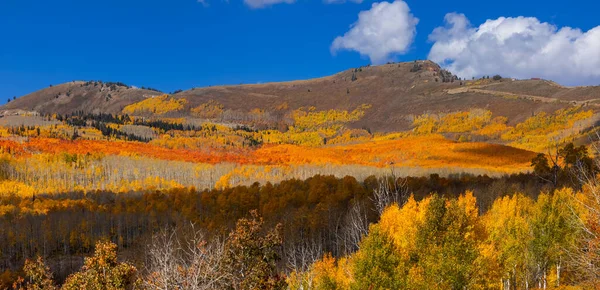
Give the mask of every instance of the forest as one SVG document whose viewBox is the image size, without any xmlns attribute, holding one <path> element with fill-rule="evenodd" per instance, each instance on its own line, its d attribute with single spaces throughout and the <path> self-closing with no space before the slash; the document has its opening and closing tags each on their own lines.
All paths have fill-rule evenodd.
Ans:
<svg viewBox="0 0 600 290">
<path fill-rule="evenodd" d="M 581 122 L 588 122 L 594 114 L 579 107 L 534 115 L 515 125 L 485 109 L 414 116 L 412 130 L 401 132 L 373 132 L 352 126 L 371 108 L 367 103 L 352 110 L 318 110 L 314 107 L 291 109 L 283 103 L 274 111 L 231 112 L 214 100 L 191 109 L 186 100 L 163 95 L 124 107 L 121 115 L 85 113 L 13 116 L 0 130 L 0 289 L 587 289 L 599 287 L 598 214 L 600 210 L 596 142 L 581 144 L 580 139 L 595 132 L 577 129 Z M 197 119 L 181 118 L 178 112 L 190 110 Z"/>
<path fill-rule="evenodd" d="M 560 149 L 561 167 L 551 168 L 551 156 L 539 155 L 532 160 L 533 172 L 496 178 L 464 174 L 443 177 L 433 174 L 427 177 L 396 177 L 393 169 L 386 178 L 369 177 L 361 182 L 350 176 L 342 178 L 317 175 L 305 180 L 286 180 L 276 184 L 269 183 L 199 191 L 193 187 L 120 194 L 108 191 L 60 193 L 25 196 L 6 194 L 1 197 L 0 216 L 5 234 L 0 241 L 2 250 L 0 260 L 5 271 L 1 276 L 4 288 L 49 289 L 60 286 L 65 289 L 74 289 L 83 281 L 96 290 L 111 287 L 133 289 L 256 289 L 365 289 L 423 289 L 433 285 L 438 289 L 551 288 L 568 285 L 590 288 L 596 282 L 589 262 L 597 263 L 594 231 L 598 192 L 594 179 L 584 179 L 597 173 L 596 166 L 583 148 L 568 145 Z M 241 264 L 245 265 L 240 273 L 230 271 Z M 98 276 L 99 268 L 112 274 Z M 556 184 L 551 178 L 556 173 Z"/>
</svg>

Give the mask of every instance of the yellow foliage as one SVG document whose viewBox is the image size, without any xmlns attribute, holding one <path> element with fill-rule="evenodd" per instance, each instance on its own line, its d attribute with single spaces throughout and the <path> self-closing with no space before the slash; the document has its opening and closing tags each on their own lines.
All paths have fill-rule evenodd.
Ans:
<svg viewBox="0 0 600 290">
<path fill-rule="evenodd" d="M 179 111 L 183 110 L 188 101 L 184 99 L 178 99 L 168 95 L 162 95 L 160 96 L 152 97 L 136 103 L 127 106 L 123 109 L 123 113 L 132 115 L 139 114 L 149 114 L 162 115 L 170 112 Z"/>
<path fill-rule="evenodd" d="M 434 116 L 431 116 L 427 114 L 419 116 L 417 116 L 413 121 L 413 126 L 415 127 L 413 130 L 414 133 L 420 135 L 431 134 L 437 132 L 437 130 L 438 122 Z"/>
<path fill-rule="evenodd" d="M 292 283 L 290 286 L 291 289 L 340 289 L 350 289 L 351 285 L 353 281 L 352 274 L 351 260 L 345 257 L 336 260 L 331 254 L 325 254 L 322 259 L 315 262 L 311 267 L 308 273 L 304 273 L 304 277 L 302 285 L 297 285 L 300 283 Z"/>
<path fill-rule="evenodd" d="M 320 132 L 296 132 L 287 134 L 286 133 L 285 143 L 297 144 L 300 145 L 316 147 L 324 144 L 324 138 Z M 324 134 L 327 135 L 333 135 L 331 134 Z"/>
<path fill-rule="evenodd" d="M 492 113 L 488 110 L 475 109 L 468 112 L 458 112 L 447 114 L 426 114 L 415 117 L 413 121 L 413 134 L 422 135 L 441 133 L 463 133 L 468 135 L 460 135 L 463 141 L 470 140 L 470 134 L 483 136 L 494 139 L 500 139 L 504 141 L 511 141 L 511 145 L 519 148 L 541 152 L 551 146 L 550 140 L 564 140 L 579 133 L 573 128 L 576 122 L 592 117 L 593 111 L 582 111 L 579 106 L 560 110 L 550 114 L 542 112 L 513 127 L 507 125 L 507 118 L 501 116 L 492 118 Z"/>
<path fill-rule="evenodd" d="M 339 268 L 336 267 L 335 259 L 330 254 L 326 254 L 323 259 L 318 261 L 314 263 L 312 268 L 311 273 L 313 277 L 313 282 L 316 289 L 322 288 L 321 285 L 326 285 L 332 282 L 336 283 L 338 280 L 342 280 L 340 282 L 344 283 L 345 277 L 339 277 Z M 339 288 L 347 289 L 345 287 L 341 287 L 341 285 L 335 285 Z"/>
<path fill-rule="evenodd" d="M 282 135 L 279 139 L 286 143 L 310 146 L 319 146 L 325 144 L 327 139 L 334 139 L 334 143 L 346 142 L 357 131 L 348 131 L 345 126 L 349 123 L 360 120 L 364 115 L 366 110 L 370 108 L 370 105 L 363 104 L 351 112 L 343 110 L 338 110 L 316 111 L 316 107 L 302 108 L 292 111 L 291 116 L 295 125 L 289 127 L 289 130 Z"/>
<path fill-rule="evenodd" d="M 290 167 L 245 165 L 246 166 L 239 166 L 235 167 L 229 172 L 220 177 L 215 186 L 216 189 L 223 189 L 235 186 L 246 184 L 249 182 L 261 180 L 284 179 L 291 169 Z"/>
<path fill-rule="evenodd" d="M 352 129 L 350 130 L 345 130 L 340 134 L 327 141 L 327 144 L 345 144 L 355 142 L 362 142 L 371 140 L 372 137 L 370 133 L 365 130 L 361 129 Z"/>
<path fill-rule="evenodd" d="M 98 140 L 106 138 L 103 136 L 101 131 L 95 128 L 82 128 L 78 130 L 78 133 L 81 139 L 82 138 L 93 140 Z"/>
<path fill-rule="evenodd" d="M 452 133 L 462 133 L 471 132 L 482 128 L 491 121 L 492 113 L 488 110 L 472 110 L 469 112 L 460 112 L 452 114 L 448 114 L 442 117 L 438 132 L 441 133 L 451 132 Z"/>
<path fill-rule="evenodd" d="M 266 144 L 283 144 L 287 140 L 286 135 L 286 134 L 278 130 L 262 130 L 260 131 L 259 132 L 261 141 Z"/>
<path fill-rule="evenodd" d="M 533 237 L 529 231 L 528 218 L 533 207 L 533 200 L 518 193 L 513 196 L 506 196 L 495 201 L 492 207 L 483 218 L 483 222 L 488 232 L 490 242 L 494 249 L 498 254 L 498 261 L 507 268 L 510 269 L 516 265 L 523 265 L 525 257 L 516 253 L 525 253 L 528 245 Z"/>
<path fill-rule="evenodd" d="M 499 117 L 495 117 L 490 124 L 489 124 L 474 133 L 476 134 L 489 137 L 495 139 L 500 138 L 501 134 L 505 132 L 511 128 L 506 125 L 507 121 L 506 117 L 501 116 Z"/>
<path fill-rule="evenodd" d="M 547 114 L 543 112 L 529 118 L 522 123 L 518 124 L 513 128 L 505 133 L 501 135 L 502 140 L 508 141 L 512 141 L 511 145 L 520 148 L 541 152 L 552 146 L 554 141 L 561 140 L 571 135 L 575 135 L 579 132 L 561 132 L 564 130 L 573 130 L 575 122 L 587 119 L 593 116 L 593 111 L 583 111 L 578 107 L 574 107 L 557 111 L 552 114 Z"/>
<path fill-rule="evenodd" d="M 199 106 L 191 109 L 191 113 L 195 116 L 200 118 L 209 119 L 216 119 L 221 117 L 223 113 L 224 109 L 224 106 L 216 101 L 212 100 L 211 100 L 206 103 L 202 104 Z"/>
<path fill-rule="evenodd" d="M 230 187 L 230 181 L 232 173 L 222 175 L 216 183 L 215 185 L 215 189 L 219 189 L 220 190 L 225 189 Z"/>
<path fill-rule="evenodd" d="M 395 132 L 393 133 L 385 133 L 383 134 L 379 133 L 375 133 L 373 137 L 373 141 L 378 141 L 395 140 L 405 138 L 410 136 L 410 133 L 406 132 Z"/>
<path fill-rule="evenodd" d="M 440 115 L 434 115 L 426 114 L 416 117 L 413 121 L 414 130 L 412 131 L 416 134 L 447 133 L 467 133 L 482 129 L 491 122 L 492 117 L 492 113 L 488 110 L 475 109 L 468 112 L 458 112 Z"/>
<path fill-rule="evenodd" d="M 430 198 L 427 198 L 417 203 L 412 195 L 402 208 L 395 204 L 387 208 L 382 214 L 379 224 L 378 224 L 384 233 L 391 237 L 397 249 L 399 250 L 401 257 L 407 259 L 410 252 L 415 250 L 416 245 L 415 240 L 417 233 L 418 226 L 425 220 L 425 213 L 430 202 Z"/>
<path fill-rule="evenodd" d="M 316 111 L 315 107 L 303 108 L 296 110 L 292 112 L 292 117 L 294 121 L 294 129 L 300 131 L 315 130 L 319 128 L 332 128 L 335 130 L 341 128 L 346 123 L 358 120 L 364 116 L 366 110 L 372 106 L 364 104 L 351 112 L 340 110 Z"/>
<path fill-rule="evenodd" d="M 184 187 L 179 182 L 158 176 L 140 176 L 135 168 L 133 173 L 126 172 L 110 171 L 110 167 L 102 167 L 102 154 L 87 154 L 83 155 L 62 153 L 60 154 L 36 154 L 26 157 L 14 158 L 9 161 L 16 175 L 15 180 L 0 181 L 0 196 L 9 195 L 15 195 L 23 197 L 30 197 L 34 194 L 52 194 L 76 191 L 89 192 L 97 190 L 108 190 L 123 193 L 134 191 L 179 188 Z"/>
<path fill-rule="evenodd" d="M 479 211 L 476 199 L 472 191 L 466 191 L 465 194 L 458 197 L 457 202 L 459 207 L 464 210 L 465 213 L 468 220 L 468 224 L 476 224 L 479 217 Z"/>
<path fill-rule="evenodd" d="M 37 191 L 32 187 L 21 182 L 14 181 L 10 180 L 0 181 L 0 196 L 9 196 L 14 195 L 20 197 L 32 197 Z"/>
<path fill-rule="evenodd" d="M 193 131 L 182 131 L 172 130 L 165 134 L 160 135 L 159 138 L 153 139 L 150 144 L 171 149 L 205 150 L 210 149 L 227 149 L 229 150 L 240 149 L 252 146 L 261 138 L 261 134 L 256 132 L 250 132 L 242 130 L 235 130 L 230 127 L 222 125 L 209 123 L 203 123 L 200 127 Z"/>
</svg>

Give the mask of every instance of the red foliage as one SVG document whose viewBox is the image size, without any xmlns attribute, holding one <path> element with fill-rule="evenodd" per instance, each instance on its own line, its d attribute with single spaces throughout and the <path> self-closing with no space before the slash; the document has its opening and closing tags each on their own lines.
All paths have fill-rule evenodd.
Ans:
<svg viewBox="0 0 600 290">
<path fill-rule="evenodd" d="M 158 159 L 183 161 L 201 163 L 207 163 L 214 164 L 223 162 L 227 162 L 245 164 L 249 162 L 248 157 L 247 150 L 242 149 L 223 151 L 225 150 L 209 150 L 197 151 L 182 149 L 170 149 L 145 143 L 137 142 L 93 140 L 82 140 L 70 141 L 58 139 L 44 138 L 32 138 L 27 142 L 23 143 L 19 143 L 11 141 L 0 141 L 0 147 L 4 147 L 11 148 L 12 152 L 40 152 L 56 154 L 61 153 L 77 154 L 100 153 L 108 155 L 118 155 L 141 156 Z"/>
</svg>

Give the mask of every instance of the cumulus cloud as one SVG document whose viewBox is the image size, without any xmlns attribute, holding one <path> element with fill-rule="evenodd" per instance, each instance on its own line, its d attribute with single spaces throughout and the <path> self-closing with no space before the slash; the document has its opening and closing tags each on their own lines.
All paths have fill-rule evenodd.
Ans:
<svg viewBox="0 0 600 290">
<path fill-rule="evenodd" d="M 295 0 L 244 0 L 244 3 L 250 7 L 256 9 L 261 8 L 265 8 L 265 7 L 277 4 L 284 3 L 290 4 L 295 2 Z"/>
<path fill-rule="evenodd" d="M 374 3 L 370 10 L 360 12 L 358 16 L 358 21 L 351 26 L 350 30 L 343 35 L 336 38 L 331 45 L 331 51 L 334 53 L 340 50 L 352 50 L 369 57 L 372 63 L 377 64 L 383 63 L 390 59 L 393 54 L 402 54 L 407 52 L 414 40 L 416 33 L 416 26 L 419 20 L 411 14 L 409 6 L 403 1 L 399 0 L 392 3 L 386 2 Z"/>
<path fill-rule="evenodd" d="M 445 26 L 436 28 L 428 37 L 434 43 L 428 57 L 431 60 L 439 63 L 459 76 L 467 78 L 498 74 L 509 77 L 522 78 L 538 77 L 553 80 L 565 85 L 600 85 L 600 25 L 585 32 L 577 28 L 565 27 L 560 28 L 532 17 L 500 18 L 488 21 L 474 28 L 464 14 L 450 13 L 445 16 Z"/>
</svg>

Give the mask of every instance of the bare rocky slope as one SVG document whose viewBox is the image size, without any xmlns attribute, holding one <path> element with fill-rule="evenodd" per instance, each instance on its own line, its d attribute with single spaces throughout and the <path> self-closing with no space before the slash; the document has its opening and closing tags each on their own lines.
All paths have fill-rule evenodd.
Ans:
<svg viewBox="0 0 600 290">
<path fill-rule="evenodd" d="M 126 106 L 153 96 L 161 95 L 163 93 L 151 90 L 134 88 L 120 83 L 107 83 L 92 81 L 87 82 L 78 81 L 71 82 L 49 87 L 16 99 L 0 107 L 0 112 L 4 115 L 8 115 L 25 112 L 36 112 L 42 114 L 69 114 L 77 111 L 81 111 L 93 113 L 109 113 L 114 114 L 118 113 Z"/>
</svg>

